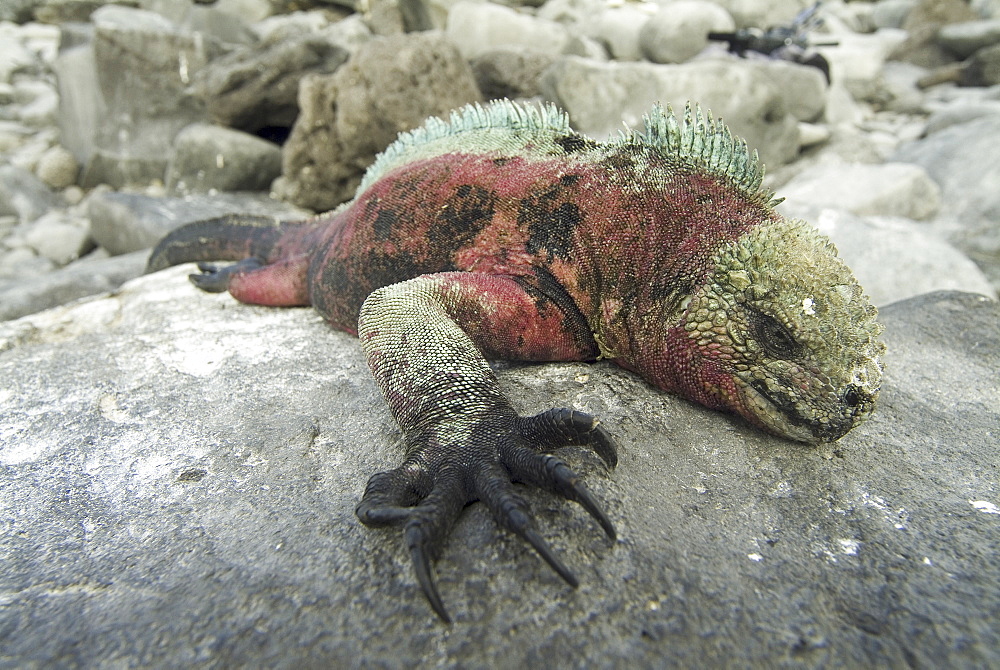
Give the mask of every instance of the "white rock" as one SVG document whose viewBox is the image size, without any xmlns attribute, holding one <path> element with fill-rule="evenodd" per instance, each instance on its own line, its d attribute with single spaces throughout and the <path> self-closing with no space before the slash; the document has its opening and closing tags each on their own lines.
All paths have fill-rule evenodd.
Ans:
<svg viewBox="0 0 1000 670">
<path fill-rule="evenodd" d="M 65 188 L 75 183 L 79 169 L 79 165 L 71 152 L 61 146 L 57 145 L 45 151 L 39 159 L 34 172 L 40 179 L 53 188 Z"/>
<path fill-rule="evenodd" d="M 624 61 L 637 61 L 642 59 L 643 55 L 640 45 L 640 32 L 652 16 L 647 12 L 630 4 L 607 9 L 582 22 L 579 27 L 582 33 L 604 45 L 615 60 Z"/>
<path fill-rule="evenodd" d="M 30 225 L 23 235 L 25 242 L 39 255 L 52 261 L 55 265 L 62 266 L 78 258 L 93 247 L 88 228 L 63 210 L 54 210 L 44 215 Z"/>
<path fill-rule="evenodd" d="M 808 168 L 781 188 L 778 194 L 793 203 L 846 210 L 856 214 L 899 216 L 918 220 L 932 218 L 941 206 L 940 189 L 921 167 L 908 163 L 866 164 L 852 164 L 831 161 Z"/>
<path fill-rule="evenodd" d="M 855 98 L 863 100 L 877 99 L 882 85 L 881 77 L 883 65 L 891 51 L 908 36 L 905 31 L 884 29 L 873 34 L 867 35 L 845 33 L 837 35 L 838 46 L 817 47 L 817 51 L 825 57 L 830 65 L 831 81 L 843 83 Z"/>
<path fill-rule="evenodd" d="M 707 36 L 708 32 L 730 32 L 735 30 L 735 22 L 726 10 L 716 4 L 700 0 L 680 0 L 666 5 L 643 26 L 640 35 L 640 44 L 643 55 L 654 63 L 682 63 L 701 52 L 708 44 Z"/>
<path fill-rule="evenodd" d="M 928 230 L 926 226 L 903 218 L 879 217 L 857 217 L 843 211 L 827 209 L 812 217 L 805 217 L 831 238 L 874 304 L 881 306 L 927 292 L 941 290 L 958 290 L 984 294 L 995 299 L 997 294 L 987 278 L 974 262 L 947 242 Z"/>
<path fill-rule="evenodd" d="M 715 115 L 724 119 L 734 133 L 744 138 L 772 168 L 789 161 L 798 152 L 798 132 L 795 119 L 787 110 L 782 91 L 769 75 L 770 61 L 699 60 L 677 65 L 661 65 L 649 63 L 601 63 L 574 57 L 564 57 L 543 74 L 541 84 L 545 96 L 569 112 L 574 128 L 599 139 L 615 135 L 623 126 L 641 127 L 643 115 L 649 112 L 654 102 L 670 103 L 681 114 L 686 102 L 696 101 Z"/>
<path fill-rule="evenodd" d="M 497 47 L 518 47 L 543 53 L 556 54 L 562 53 L 570 38 L 570 34 L 563 25 L 521 13 L 509 8 L 489 3 L 470 2 L 463 0 L 452 7 L 448 15 L 446 30 L 446 35 L 457 47 L 464 58 L 471 59 Z"/>
</svg>

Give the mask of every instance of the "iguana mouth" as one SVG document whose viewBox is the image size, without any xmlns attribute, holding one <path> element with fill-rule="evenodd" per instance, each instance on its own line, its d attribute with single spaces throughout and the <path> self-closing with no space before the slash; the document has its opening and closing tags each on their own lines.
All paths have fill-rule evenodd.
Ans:
<svg viewBox="0 0 1000 670">
<path fill-rule="evenodd" d="M 744 399 L 756 419 L 771 431 L 795 440 L 810 443 L 828 442 L 837 440 L 851 430 L 855 423 L 853 416 L 843 414 L 837 407 L 825 413 L 829 420 L 824 421 L 804 415 L 796 401 L 791 394 L 784 391 L 771 389 L 762 380 L 753 379 L 745 387 Z"/>
</svg>

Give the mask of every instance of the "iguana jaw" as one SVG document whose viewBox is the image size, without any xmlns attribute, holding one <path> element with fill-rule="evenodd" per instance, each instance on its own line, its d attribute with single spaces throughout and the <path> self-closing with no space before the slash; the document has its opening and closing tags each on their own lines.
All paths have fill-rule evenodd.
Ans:
<svg viewBox="0 0 1000 670">
<path fill-rule="evenodd" d="M 858 387 L 851 386 L 841 395 L 850 399 L 850 403 L 843 401 L 812 404 L 800 409 L 798 400 L 790 393 L 758 379 L 745 379 L 737 377 L 737 411 L 751 422 L 771 432 L 793 440 L 813 444 L 837 440 L 869 417 L 874 406 L 878 393 L 870 394 Z"/>
</svg>

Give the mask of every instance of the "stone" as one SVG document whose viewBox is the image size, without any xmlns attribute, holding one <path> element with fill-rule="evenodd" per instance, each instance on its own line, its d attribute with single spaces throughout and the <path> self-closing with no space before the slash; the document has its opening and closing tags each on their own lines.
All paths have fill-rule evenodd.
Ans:
<svg viewBox="0 0 1000 670">
<path fill-rule="evenodd" d="M 161 198 L 135 193 L 96 192 L 87 199 L 87 209 L 91 222 L 91 235 L 98 244 L 113 255 L 117 255 L 150 248 L 171 230 L 185 223 L 236 213 L 271 216 L 284 220 L 305 219 L 309 213 L 263 195 L 242 193 L 221 193 L 210 195 L 193 194 L 180 198 Z"/>
<path fill-rule="evenodd" d="M 838 46 L 820 46 L 815 49 L 829 62 L 831 80 L 843 85 L 855 99 L 866 101 L 879 99 L 882 94 L 883 81 L 881 76 L 884 63 L 896 47 L 904 41 L 907 35 L 904 31 L 884 29 L 868 35 L 841 33 L 836 36 Z"/>
<path fill-rule="evenodd" d="M 814 206 L 841 209 L 860 215 L 896 216 L 919 220 L 932 218 L 942 206 L 940 189 L 923 168 L 911 163 L 851 164 L 835 161 L 827 161 L 806 169 L 781 188 L 778 194 L 791 202 L 808 203 Z"/>
<path fill-rule="evenodd" d="M 789 24 L 803 8 L 809 4 L 794 0 L 719 0 L 717 4 L 726 10 L 734 20 L 737 28 L 754 28 L 765 29 L 770 27 Z M 664 3 L 669 9 L 670 3 Z"/>
<path fill-rule="evenodd" d="M 486 52 L 473 59 L 470 64 L 479 90 L 486 99 L 517 98 L 529 98 L 540 95 L 540 79 L 542 74 L 554 61 L 556 57 L 552 55 L 518 49 L 505 48 Z"/>
<path fill-rule="evenodd" d="M 936 230 L 953 244 L 971 257 L 990 278 L 995 286 L 1000 286 L 1000 229 L 996 224 L 1000 203 L 1000 163 L 995 159 L 1000 153 L 1000 115 L 991 115 L 964 123 L 950 126 L 925 138 L 905 144 L 893 155 L 892 161 L 913 163 L 922 167 L 941 188 L 942 208 L 933 222 Z"/>
<path fill-rule="evenodd" d="M 11 165 L 0 165 L 0 215 L 16 215 L 22 223 L 29 223 L 37 219 L 49 210 L 60 207 L 64 204 L 57 195 L 52 192 L 49 187 L 28 170 Z"/>
<path fill-rule="evenodd" d="M 548 0 L 535 12 L 538 18 L 559 23 L 568 26 L 573 26 L 587 20 L 606 9 L 609 4 L 606 0 Z"/>
<path fill-rule="evenodd" d="M 733 32 L 736 27 L 732 17 L 721 6 L 702 0 L 680 0 L 666 5 L 643 25 L 640 35 L 641 52 L 646 58 L 655 63 L 683 63 L 701 52 L 708 44 L 707 36 L 709 32 Z"/>
<path fill-rule="evenodd" d="M 560 54 L 569 41 L 570 35 L 566 28 L 560 24 L 521 13 L 509 8 L 487 2 L 472 2 L 468 0 L 460 0 L 449 9 L 445 34 L 465 59 L 472 59 L 483 53 L 499 47 L 517 48 L 551 54 Z"/>
<path fill-rule="evenodd" d="M 919 0 L 915 7 L 909 12 L 903 26 L 907 36 L 892 52 L 890 57 L 895 60 L 904 60 L 923 67 L 938 68 L 955 60 L 954 55 L 938 43 L 937 36 L 941 28 L 949 24 L 972 21 L 979 18 L 964 0 Z"/>
<path fill-rule="evenodd" d="M 347 49 L 329 40 L 325 33 L 305 33 L 272 43 L 243 47 L 208 64 L 194 76 L 191 89 L 201 99 L 214 122 L 253 133 L 267 127 L 291 128 L 298 114 L 297 96 L 300 81 L 306 73 L 332 73 L 346 61 L 350 53 Z"/>
<path fill-rule="evenodd" d="M 17 119 L 26 125 L 38 128 L 54 125 L 57 119 L 58 95 L 53 85 L 44 81 L 33 79 L 17 81 L 14 85 L 14 94 L 20 106 L 17 112 Z"/>
<path fill-rule="evenodd" d="M 926 224 L 899 217 L 873 216 L 858 216 L 841 209 L 825 208 L 787 200 L 778 209 L 787 216 L 803 219 L 812 223 L 835 243 L 840 255 L 850 267 L 872 302 L 880 307 L 922 294 L 946 290 L 976 293 L 995 299 L 998 292 L 986 276 L 971 259 L 932 231 Z"/>
<path fill-rule="evenodd" d="M 79 170 L 79 166 L 73 154 L 63 147 L 56 145 L 45 151 L 40 158 L 35 169 L 36 175 L 50 187 L 58 189 L 65 188 L 75 183 Z"/>
<path fill-rule="evenodd" d="M 744 138 L 773 167 L 787 162 L 797 154 L 798 136 L 796 120 L 787 110 L 784 100 L 784 91 L 768 73 L 774 62 L 741 60 L 705 60 L 676 65 L 660 65 L 648 63 L 602 63 L 574 57 L 563 57 L 547 70 L 542 79 L 542 87 L 546 97 L 568 112 L 575 129 L 585 134 L 599 138 L 615 137 L 623 122 L 630 127 L 641 127 L 642 119 L 656 101 L 672 104 L 676 113 L 682 113 L 686 101 L 697 101 L 716 116 L 723 118 L 734 133 Z"/>
<path fill-rule="evenodd" d="M 94 247 L 86 222 L 63 210 L 54 210 L 43 215 L 31 223 L 26 225 L 26 229 L 22 234 L 24 240 L 38 255 L 49 259 L 57 266 L 63 266 L 89 252 Z"/>
<path fill-rule="evenodd" d="M 938 32 L 936 38 L 939 44 L 964 60 L 980 49 L 1000 43 L 1000 18 L 986 21 L 980 20 L 943 25 Z"/>
<path fill-rule="evenodd" d="M 876 29 L 888 28 L 893 29 L 901 29 L 909 13 L 917 4 L 917 0 L 880 0 L 874 3 L 872 16 Z"/>
<path fill-rule="evenodd" d="M 175 151 L 167 170 L 167 188 L 177 193 L 220 191 L 260 191 L 268 189 L 272 181 L 281 174 L 281 150 L 277 145 L 244 132 L 216 125 L 199 123 L 185 127 L 175 138 L 174 147 Z"/>
<path fill-rule="evenodd" d="M 85 167 L 80 182 L 87 187 L 103 183 L 118 187 L 129 185 L 140 186 L 162 179 L 171 154 L 171 141 L 180 129 L 207 116 L 203 105 L 188 89 L 192 76 L 223 50 L 221 44 L 209 36 L 180 27 L 155 12 L 109 5 L 93 13 L 94 36 L 92 44 L 76 47 L 61 54 L 55 66 L 60 86 L 60 127 L 63 131 L 63 143 Z"/>
<path fill-rule="evenodd" d="M 925 110 L 925 104 L 923 92 L 920 88 L 919 83 L 927 74 L 927 69 L 907 62 L 899 61 L 889 61 L 884 64 L 881 75 L 882 86 L 880 91 L 871 102 L 876 102 L 878 108 L 904 114 L 922 114 Z"/>
<path fill-rule="evenodd" d="M 976 52 L 968 61 L 962 76 L 962 84 L 968 86 L 992 86 L 1000 84 L 1000 44 L 983 48 Z"/>
<path fill-rule="evenodd" d="M 0 281 L 0 321 L 10 320 L 68 303 L 85 297 L 113 291 L 126 281 L 143 275 L 148 252 L 141 251 L 116 257 L 93 260 L 87 257 L 41 276 L 4 281 Z"/>
<path fill-rule="evenodd" d="M 450 41 L 440 32 L 428 31 L 374 39 L 361 47 L 344 66 L 332 75 L 309 75 L 302 80 L 299 93 L 300 114 L 283 151 L 283 175 L 272 187 L 279 196 L 299 206 L 315 210 L 326 210 L 352 198 L 364 171 L 374 160 L 375 156 L 395 140 L 399 132 L 420 126 L 430 115 L 445 116 L 453 109 L 482 99 L 470 67 Z"/>
<path fill-rule="evenodd" d="M 994 667 L 1000 657 L 991 613 L 1000 608 L 1000 566 L 997 562 L 996 434 L 1000 426 L 1000 306 L 984 298 L 956 293 L 926 295 L 882 309 L 888 353 L 881 404 L 873 419 L 835 444 L 812 448 L 767 436 L 741 422 L 663 394 L 607 362 L 501 366 L 499 382 L 521 413 L 566 405 L 597 414 L 620 445 L 620 463 L 611 473 L 583 448 L 560 450 L 616 522 L 620 540 L 610 543 L 580 507 L 527 487 L 517 487 L 539 522 L 539 531 L 580 578 L 580 588 L 571 590 L 521 541 L 498 527 L 480 503 L 464 510 L 434 568 L 454 625 L 436 621 L 415 583 L 400 529 L 366 529 L 353 514 L 369 475 L 399 464 L 403 446 L 353 337 L 331 331 L 311 310 L 252 307 L 190 287 L 188 265 L 126 283 L 113 294 L 0 324 L 0 458 L 4 471 L 4 654 L 11 665 L 142 665 L 152 657 L 166 665 L 349 667 L 353 665 L 419 666 L 429 658 L 454 667 L 531 667 L 570 657 L 580 667 L 656 667 L 801 664 L 858 667 Z"/>
<path fill-rule="evenodd" d="M 992 115 L 1000 115 L 1000 101 L 993 101 L 985 100 L 978 102 L 971 102 L 944 106 L 937 109 L 928 117 L 925 127 L 925 135 L 931 135 L 953 125 L 959 125 L 974 120 Z"/>
<path fill-rule="evenodd" d="M 608 8 L 584 19 L 576 28 L 582 35 L 590 38 L 603 45 L 612 58 L 617 61 L 639 61 L 643 59 L 643 53 L 640 43 L 640 33 L 645 25 L 651 18 L 651 14 L 635 5 L 627 4 Z"/>
</svg>

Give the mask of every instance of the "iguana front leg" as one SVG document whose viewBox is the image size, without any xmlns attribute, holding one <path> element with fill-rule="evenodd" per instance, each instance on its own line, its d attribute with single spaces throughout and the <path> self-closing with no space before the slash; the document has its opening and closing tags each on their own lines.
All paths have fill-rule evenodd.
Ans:
<svg viewBox="0 0 1000 670">
<path fill-rule="evenodd" d="M 593 417 L 567 409 L 554 409 L 532 417 L 519 417 L 499 388 L 498 382 L 483 354 L 525 359 L 564 360 L 581 358 L 591 347 L 578 332 L 570 332 L 561 309 L 532 295 L 514 278 L 468 273 L 444 273 L 424 276 L 377 290 L 363 303 L 358 332 L 374 377 L 407 439 L 406 458 L 399 468 L 372 476 L 356 514 L 368 525 L 401 525 L 421 588 L 441 620 L 450 621 L 432 577 L 430 565 L 461 509 L 469 502 L 483 500 L 500 524 L 525 539 L 574 588 L 578 581 L 538 534 L 525 501 L 515 491 L 512 481 L 534 485 L 579 502 L 597 521 L 613 540 L 615 527 L 572 469 L 546 451 L 569 445 L 590 445 L 611 468 L 618 462 L 612 439 Z"/>
</svg>

